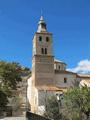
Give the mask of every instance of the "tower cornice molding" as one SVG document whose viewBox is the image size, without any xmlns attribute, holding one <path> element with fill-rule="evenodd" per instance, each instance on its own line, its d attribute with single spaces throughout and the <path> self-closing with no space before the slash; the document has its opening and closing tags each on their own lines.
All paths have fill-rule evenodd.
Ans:
<svg viewBox="0 0 90 120">
<path fill-rule="evenodd" d="M 53 57 L 54 59 L 54 56 L 52 55 L 34 55 L 33 54 L 32 59 L 35 57 Z"/>
<path fill-rule="evenodd" d="M 47 34 L 52 35 L 52 33 L 50 32 L 35 32 L 34 36 L 36 34 Z"/>
</svg>

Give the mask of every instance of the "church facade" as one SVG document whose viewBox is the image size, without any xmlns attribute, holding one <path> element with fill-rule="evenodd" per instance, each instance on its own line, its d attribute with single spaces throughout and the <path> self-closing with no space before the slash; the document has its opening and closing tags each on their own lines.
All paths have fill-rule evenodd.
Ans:
<svg viewBox="0 0 90 120">
<path fill-rule="evenodd" d="M 28 89 L 27 94 L 30 106 L 31 106 L 31 111 L 35 113 L 42 114 L 45 110 L 47 99 L 48 96 L 59 94 L 62 94 L 67 91 L 68 88 L 73 87 L 78 82 L 76 81 L 80 82 L 83 78 L 81 75 L 79 75 L 76 73 L 71 72 L 66 70 L 66 63 L 62 62 L 64 61 L 56 60 L 53 53 L 53 40 L 52 33 L 48 32 L 47 31 L 46 24 L 43 18 L 43 16 L 42 15 L 38 23 L 38 27 L 37 31 L 34 35 L 33 40 L 33 47 L 32 64 L 32 75 L 28 80 Z M 84 79 L 90 79 L 90 75 L 89 77 L 88 75 L 84 77 Z"/>
</svg>

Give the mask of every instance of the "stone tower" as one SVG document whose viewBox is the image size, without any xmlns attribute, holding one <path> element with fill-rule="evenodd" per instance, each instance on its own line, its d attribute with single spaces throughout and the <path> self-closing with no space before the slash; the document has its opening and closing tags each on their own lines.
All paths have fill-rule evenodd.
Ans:
<svg viewBox="0 0 90 120">
<path fill-rule="evenodd" d="M 54 59 L 52 45 L 52 33 L 48 32 L 47 33 L 46 24 L 44 20 L 42 15 L 38 23 L 38 27 L 37 31 L 34 35 L 33 40 L 33 51 L 32 66 L 32 84 L 35 86 L 51 85 L 53 84 L 54 74 Z"/>
</svg>

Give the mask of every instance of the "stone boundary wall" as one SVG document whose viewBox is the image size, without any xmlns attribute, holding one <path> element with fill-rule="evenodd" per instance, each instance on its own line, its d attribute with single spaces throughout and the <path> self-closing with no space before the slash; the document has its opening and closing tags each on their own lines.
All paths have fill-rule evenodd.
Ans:
<svg viewBox="0 0 90 120">
<path fill-rule="evenodd" d="M 51 120 L 49 119 L 48 119 L 39 115 L 29 112 L 27 112 L 26 115 L 27 120 Z"/>
</svg>

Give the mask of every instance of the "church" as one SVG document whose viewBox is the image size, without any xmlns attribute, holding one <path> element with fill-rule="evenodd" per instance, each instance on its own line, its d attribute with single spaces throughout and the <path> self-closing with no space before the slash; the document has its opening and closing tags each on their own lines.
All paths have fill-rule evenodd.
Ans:
<svg viewBox="0 0 90 120">
<path fill-rule="evenodd" d="M 80 81 L 85 80 L 89 81 L 90 79 L 90 75 L 83 75 L 71 72 L 66 70 L 66 66 L 67 64 L 62 61 L 55 59 L 53 52 L 53 42 L 52 33 L 47 31 L 47 27 L 45 22 L 43 16 L 41 16 L 39 21 L 38 24 L 38 28 L 36 33 L 34 34 L 33 39 L 33 43 L 32 66 L 32 75 L 28 80 L 28 84 L 27 95 L 29 103 L 31 108 L 31 112 L 39 114 L 43 114 L 43 113 L 45 110 L 47 99 L 48 95 L 49 96 L 60 94 L 63 95 L 67 90 L 68 88 L 73 87 L 74 87 L 77 82 L 81 83 L 80 82 Z"/>
</svg>

